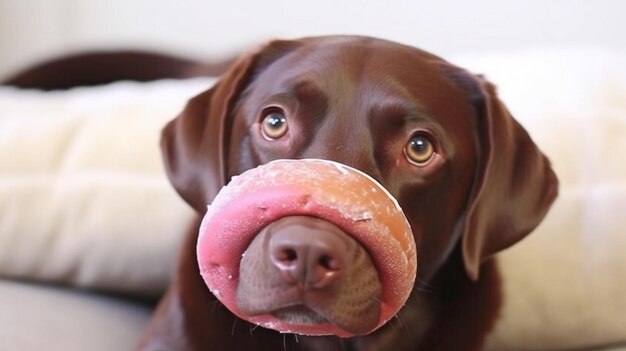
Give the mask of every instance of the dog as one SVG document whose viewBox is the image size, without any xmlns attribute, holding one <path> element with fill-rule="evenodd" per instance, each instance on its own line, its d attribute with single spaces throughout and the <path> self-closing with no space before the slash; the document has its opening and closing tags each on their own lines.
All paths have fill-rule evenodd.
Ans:
<svg viewBox="0 0 626 351">
<path fill-rule="evenodd" d="M 237 60 L 213 87 L 190 100 L 180 115 L 163 128 L 161 146 L 168 177 L 180 196 L 198 212 L 199 219 L 186 234 L 173 280 L 139 343 L 139 350 L 480 350 L 496 322 L 502 299 L 501 280 L 493 255 L 521 240 L 540 223 L 557 195 L 559 183 L 548 161 L 500 100 L 492 83 L 425 51 L 385 40 L 355 36 L 329 36 L 289 40 L 275 40 Z M 373 333 L 348 338 L 284 334 L 239 320 L 212 295 L 200 276 L 196 253 L 199 223 L 207 205 L 233 176 L 273 160 L 307 158 L 332 160 L 360 170 L 378 181 L 396 198 L 413 230 L 418 252 L 418 276 L 410 296 L 396 317 Z"/>
</svg>

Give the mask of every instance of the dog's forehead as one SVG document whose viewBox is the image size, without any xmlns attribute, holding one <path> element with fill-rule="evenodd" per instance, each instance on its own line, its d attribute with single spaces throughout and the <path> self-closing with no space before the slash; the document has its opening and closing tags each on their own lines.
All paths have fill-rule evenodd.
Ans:
<svg viewBox="0 0 626 351">
<path fill-rule="evenodd" d="M 246 94 L 259 101 L 276 94 L 297 95 L 299 89 L 323 96 L 336 107 L 351 103 L 361 107 L 387 105 L 391 102 L 400 102 L 405 106 L 413 105 L 415 110 L 424 111 L 439 120 L 447 119 L 451 116 L 469 115 L 469 103 L 466 94 L 442 73 L 437 64 L 443 62 L 440 58 L 415 48 L 383 40 L 359 37 L 317 39 L 305 40 L 295 49 L 282 56 L 257 73 Z"/>
<path fill-rule="evenodd" d="M 263 70 L 258 76 L 261 79 L 292 83 L 308 78 L 316 79 L 321 82 L 341 84 L 341 80 L 348 80 L 352 83 L 365 80 L 372 80 L 409 79 L 414 84 L 421 82 L 426 78 L 431 81 L 438 81 L 443 82 L 444 78 L 436 72 L 436 67 L 432 64 L 433 60 L 439 60 L 435 56 L 415 48 L 387 41 L 359 37 L 349 40 L 320 40 L 304 41 L 302 45 L 281 57 Z"/>
</svg>

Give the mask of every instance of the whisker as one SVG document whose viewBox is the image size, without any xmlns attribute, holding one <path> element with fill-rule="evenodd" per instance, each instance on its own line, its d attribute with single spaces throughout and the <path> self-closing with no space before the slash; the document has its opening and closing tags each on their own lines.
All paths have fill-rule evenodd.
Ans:
<svg viewBox="0 0 626 351">
<path fill-rule="evenodd" d="M 256 323 L 253 327 L 250 328 L 250 334 L 260 326 L 260 323 Z"/>
<path fill-rule="evenodd" d="M 378 303 L 382 303 L 382 301 L 380 300 L 381 299 L 375 296 L 370 296 L 369 299 L 373 301 Z"/>
<path fill-rule="evenodd" d="M 419 279 L 415 282 L 417 283 L 414 288 L 414 291 L 417 291 L 430 294 L 435 294 L 437 291 L 436 287 L 432 285 L 425 281 Z"/>
<path fill-rule="evenodd" d="M 286 344 L 286 335 L 285 333 L 281 334 L 283 335 L 283 347 L 284 351 L 288 351 L 285 349 L 287 349 Z"/>
<path fill-rule="evenodd" d="M 401 318 L 399 314 L 396 314 L 394 317 L 397 322 L 398 326 L 399 324 L 399 329 L 402 329 L 407 330 L 406 324 L 405 323 L 402 318 Z"/>
<path fill-rule="evenodd" d="M 422 287 L 426 287 L 430 288 L 435 289 L 435 287 L 429 283 L 423 280 L 419 279 L 417 279 L 417 283 Z"/>
<path fill-rule="evenodd" d="M 417 291 L 424 293 L 431 294 L 435 294 L 435 290 L 433 289 L 426 288 L 422 287 L 415 287 L 414 290 Z"/>
<path fill-rule="evenodd" d="M 213 300 L 215 301 L 210 302 L 211 306 L 211 314 L 214 314 L 216 309 L 220 304 L 221 303 L 217 300 Z"/>
<path fill-rule="evenodd" d="M 233 323 L 231 330 L 231 336 L 234 336 L 235 332 L 236 322 L 237 324 L 237 318 L 234 318 Z"/>
<path fill-rule="evenodd" d="M 292 334 L 294 337 L 296 343 L 299 343 L 298 336 L 297 334 Z"/>
</svg>

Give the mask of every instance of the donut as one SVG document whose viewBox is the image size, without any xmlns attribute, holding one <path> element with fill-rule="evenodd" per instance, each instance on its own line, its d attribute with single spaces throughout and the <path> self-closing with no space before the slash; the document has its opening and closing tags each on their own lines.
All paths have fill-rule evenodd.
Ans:
<svg viewBox="0 0 626 351">
<path fill-rule="evenodd" d="M 377 326 L 363 334 L 371 333 L 394 317 L 407 300 L 415 282 L 417 267 L 416 246 L 411 228 L 397 201 L 386 189 L 370 176 L 354 168 L 332 161 L 316 159 L 278 160 L 264 164 L 233 177 L 227 185 L 223 187 L 209 206 L 200 226 L 197 245 L 197 257 L 201 276 L 213 295 L 235 315 L 251 323 L 281 332 L 308 335 L 336 335 L 342 337 L 349 337 L 354 335 L 330 323 L 311 325 L 299 325 L 285 322 L 270 314 L 253 316 L 248 316 L 239 309 L 235 299 L 239 276 L 239 263 L 249 244 L 260 231 L 269 224 L 286 216 L 310 216 L 323 219 L 342 229 L 367 250 L 376 269 L 382 286 L 380 298 L 380 317 Z"/>
</svg>

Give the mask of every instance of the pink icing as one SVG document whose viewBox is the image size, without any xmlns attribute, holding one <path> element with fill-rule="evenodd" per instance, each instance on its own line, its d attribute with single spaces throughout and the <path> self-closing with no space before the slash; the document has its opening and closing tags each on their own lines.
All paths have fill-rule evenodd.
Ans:
<svg viewBox="0 0 626 351">
<path fill-rule="evenodd" d="M 252 323 L 283 332 L 313 335 L 333 334 L 344 337 L 354 336 L 331 323 L 316 325 L 296 325 L 286 323 L 270 315 L 248 316 L 239 310 L 235 300 L 239 271 L 240 258 L 256 234 L 263 228 L 279 218 L 296 215 L 308 215 L 328 220 L 341 228 L 367 249 L 378 271 L 383 288 L 381 299 L 381 311 L 379 323 L 372 331 L 383 325 L 396 314 L 405 302 L 412 289 L 416 273 L 416 250 L 411 230 L 396 201 L 374 180 L 347 166 L 328 161 L 316 160 L 282 160 L 272 162 L 244 173 L 235 179 L 218 194 L 203 220 L 200 230 L 197 249 L 200 271 L 206 284 L 216 297 L 237 316 Z M 335 196 L 338 191 L 346 192 L 351 186 L 358 188 L 339 199 Z M 335 189 L 327 189 L 322 183 L 327 180 L 340 187 Z M 373 199 L 362 196 L 369 192 L 376 193 Z M 364 187 L 369 188 L 365 193 L 360 190 Z M 342 201 L 346 196 L 350 200 Z"/>
</svg>

